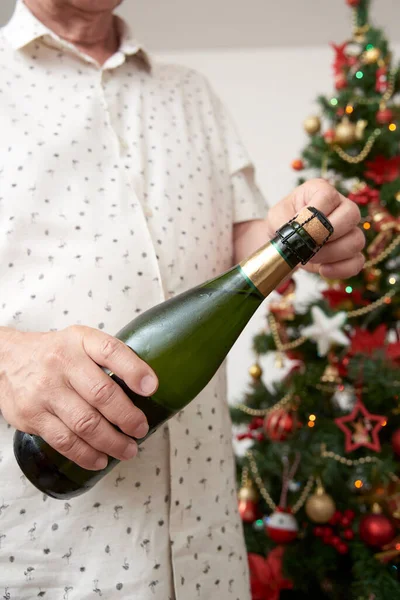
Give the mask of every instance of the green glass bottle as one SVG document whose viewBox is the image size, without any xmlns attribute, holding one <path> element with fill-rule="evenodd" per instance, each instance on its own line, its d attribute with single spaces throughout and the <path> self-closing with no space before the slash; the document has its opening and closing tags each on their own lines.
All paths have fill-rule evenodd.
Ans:
<svg viewBox="0 0 400 600">
<path fill-rule="evenodd" d="M 307 208 L 278 231 L 275 238 L 250 257 L 223 274 L 150 309 L 136 318 L 116 335 L 153 368 L 159 379 L 159 386 L 153 397 L 143 397 L 134 393 L 113 373 L 107 372 L 123 389 L 130 398 L 146 415 L 150 428 L 146 437 L 138 440 L 139 445 L 162 424 L 191 402 L 213 377 L 247 323 L 268 294 L 276 288 L 300 262 L 304 264 L 319 250 L 334 230 L 328 220 L 317 209 Z M 88 490 L 118 463 L 117 459 L 109 458 L 108 466 L 100 471 L 85 470 L 53 449 L 41 437 L 17 431 L 14 438 L 14 452 L 19 465 L 26 477 L 41 491 L 54 498 L 67 499 L 81 494 Z"/>
</svg>

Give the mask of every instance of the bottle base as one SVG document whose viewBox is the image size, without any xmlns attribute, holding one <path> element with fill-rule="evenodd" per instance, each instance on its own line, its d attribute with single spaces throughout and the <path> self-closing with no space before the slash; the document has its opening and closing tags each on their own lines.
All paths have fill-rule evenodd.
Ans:
<svg viewBox="0 0 400 600">
<path fill-rule="evenodd" d="M 82 482 L 78 482 L 73 480 L 60 470 L 59 460 L 54 461 L 55 456 L 50 456 L 42 449 L 43 440 L 37 436 L 16 431 L 14 437 L 14 452 L 16 460 L 24 475 L 38 490 L 55 499 L 69 499 L 84 493 L 94 485 L 97 472 L 93 472 L 93 479 L 91 479 L 89 485 L 82 486 Z M 59 459 L 68 462 L 63 456 L 53 450 Z M 99 479 L 104 473 L 100 471 L 99 475 Z"/>
</svg>

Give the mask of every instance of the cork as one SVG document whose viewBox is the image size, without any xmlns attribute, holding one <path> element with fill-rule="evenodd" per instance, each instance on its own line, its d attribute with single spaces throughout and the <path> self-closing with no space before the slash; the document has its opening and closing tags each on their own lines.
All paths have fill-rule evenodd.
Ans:
<svg viewBox="0 0 400 600">
<path fill-rule="evenodd" d="M 330 234 L 330 233 L 319 219 L 307 208 L 303 208 L 299 213 L 295 219 L 296 222 L 303 226 L 304 230 L 313 238 L 317 245 L 321 246 L 326 241 Z"/>
</svg>

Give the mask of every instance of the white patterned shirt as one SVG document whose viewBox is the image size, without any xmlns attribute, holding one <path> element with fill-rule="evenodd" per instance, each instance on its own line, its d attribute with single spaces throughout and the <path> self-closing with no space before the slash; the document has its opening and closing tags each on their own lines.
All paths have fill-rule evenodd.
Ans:
<svg viewBox="0 0 400 600">
<path fill-rule="evenodd" d="M 35 331 L 59 330 L 73 324 L 84 324 L 114 334 L 136 315 L 232 266 L 234 223 L 264 217 L 267 208 L 255 185 L 251 163 L 224 108 L 203 77 L 188 68 L 154 63 L 137 43 L 122 20 L 120 49 L 102 66 L 53 34 L 19 2 L 12 20 L 0 32 L 0 325 Z M 237 506 L 229 413 L 226 398 L 226 373 L 223 367 L 204 391 L 188 407 L 144 443 L 137 458 L 119 465 L 89 492 L 68 502 L 53 500 L 40 493 L 22 475 L 12 454 L 13 431 L 0 416 L 0 596 L 9 600 L 94 600 L 98 598 L 140 600 L 249 600 L 246 554 Z"/>
</svg>

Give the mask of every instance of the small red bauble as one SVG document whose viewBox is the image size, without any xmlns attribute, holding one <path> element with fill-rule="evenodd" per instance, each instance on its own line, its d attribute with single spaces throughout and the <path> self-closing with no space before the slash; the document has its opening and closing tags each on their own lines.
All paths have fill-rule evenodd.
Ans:
<svg viewBox="0 0 400 600">
<path fill-rule="evenodd" d="M 348 6 L 353 7 L 357 7 L 359 5 L 360 1 L 361 0 L 346 0 L 346 4 L 347 2 Z"/>
<path fill-rule="evenodd" d="M 333 534 L 333 530 L 329 528 L 325 528 L 325 530 L 322 537 L 323 541 L 325 544 L 329 544 L 331 543 L 334 536 Z"/>
<path fill-rule="evenodd" d="M 286 412 L 284 409 L 278 409 L 273 411 L 265 418 L 264 427 L 265 432 L 269 439 L 273 441 L 283 441 L 295 430 L 295 420 L 291 413 Z"/>
<path fill-rule="evenodd" d="M 342 515 L 351 521 L 353 521 L 355 517 L 355 513 L 354 511 L 350 509 L 346 509 Z"/>
<path fill-rule="evenodd" d="M 367 545 L 373 547 L 380 548 L 393 540 L 395 536 L 396 532 L 395 528 L 391 521 L 383 514 L 370 514 L 363 517 L 360 522 L 359 531 L 361 540 Z"/>
<path fill-rule="evenodd" d="M 335 87 L 337 90 L 341 90 L 346 88 L 348 84 L 346 76 L 344 73 L 338 73 L 335 77 L 334 79 L 335 83 Z"/>
<path fill-rule="evenodd" d="M 400 429 L 396 429 L 398 430 L 395 430 L 392 436 L 391 442 L 393 451 L 399 458 L 400 456 Z"/>
<path fill-rule="evenodd" d="M 288 511 L 278 507 L 275 512 L 271 515 L 267 521 L 266 528 L 267 533 L 271 540 L 278 544 L 284 544 L 295 540 L 298 534 L 298 525 L 294 516 Z"/>
<path fill-rule="evenodd" d="M 348 551 L 349 549 L 347 544 L 343 542 L 342 542 L 337 545 L 337 550 L 340 554 L 344 554 L 348 553 Z"/>
<path fill-rule="evenodd" d="M 241 518 L 243 522 L 249 523 L 253 523 L 257 519 L 258 513 L 258 508 L 256 503 L 252 501 L 248 500 L 239 500 L 238 510 Z"/>
<path fill-rule="evenodd" d="M 343 516 L 340 521 L 340 525 L 344 528 L 348 528 L 351 524 L 351 520 L 345 516 Z"/>
<path fill-rule="evenodd" d="M 335 133 L 334 129 L 328 129 L 323 135 L 324 138 L 327 143 L 330 144 L 334 142 L 335 138 Z"/>
<path fill-rule="evenodd" d="M 331 537 L 331 545 L 337 549 L 342 542 L 342 541 L 339 536 L 335 535 Z"/>
<path fill-rule="evenodd" d="M 317 537 L 323 537 L 325 530 L 325 528 L 323 527 L 318 526 L 313 529 L 314 536 L 315 535 Z"/>
<path fill-rule="evenodd" d="M 335 525 L 341 520 L 342 516 L 340 511 L 335 511 L 334 515 L 333 515 L 329 521 L 329 522 L 331 525 Z"/>
<path fill-rule="evenodd" d="M 354 539 L 354 533 L 352 529 L 346 529 L 343 533 L 343 538 L 347 540 L 351 540 Z"/>
<path fill-rule="evenodd" d="M 251 430 L 255 430 L 261 428 L 263 425 L 263 418 L 259 417 L 254 417 L 250 423 L 249 425 L 249 429 Z"/>
<path fill-rule="evenodd" d="M 300 159 L 296 159 L 292 161 L 291 166 L 293 170 L 299 171 L 304 169 L 304 164 L 302 160 Z"/>
<path fill-rule="evenodd" d="M 385 109 L 379 110 L 376 115 L 376 121 L 380 124 L 385 124 L 390 123 L 393 119 L 394 116 L 392 111 L 390 109 L 386 108 Z"/>
</svg>

